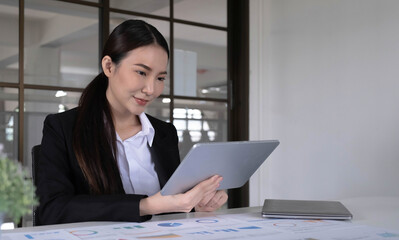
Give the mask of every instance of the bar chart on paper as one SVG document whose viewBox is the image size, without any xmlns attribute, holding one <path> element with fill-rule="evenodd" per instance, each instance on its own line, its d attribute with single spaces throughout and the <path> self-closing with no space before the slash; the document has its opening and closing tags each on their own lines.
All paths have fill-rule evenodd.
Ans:
<svg viewBox="0 0 399 240">
<path fill-rule="evenodd" d="M 262 218 L 259 213 L 246 213 L 242 214 L 237 214 L 221 215 L 209 218 L 191 218 L 175 220 L 147 222 L 138 224 L 136 223 L 127 223 L 97 226 L 66 229 L 55 231 L 46 231 L 26 233 L 5 233 L 2 240 L 122 240 L 145 239 L 174 239 L 181 240 L 196 239 L 200 240 L 245 239 L 278 239 L 287 240 L 292 239 L 333 240 L 337 239 L 344 240 L 399 240 L 399 232 L 362 225 L 353 224 L 346 221 L 320 220 L 280 219 L 272 219 Z"/>
<path fill-rule="evenodd" d="M 170 223 L 166 222 L 168 223 L 162 223 L 158 224 L 158 226 L 163 227 L 178 227 L 182 225 L 181 223 Z"/>
</svg>

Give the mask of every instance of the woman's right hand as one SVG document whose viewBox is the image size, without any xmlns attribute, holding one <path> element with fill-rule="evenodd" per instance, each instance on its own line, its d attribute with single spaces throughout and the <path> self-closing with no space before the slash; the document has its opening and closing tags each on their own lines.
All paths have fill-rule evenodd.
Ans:
<svg viewBox="0 0 399 240">
<path fill-rule="evenodd" d="M 145 198 L 140 201 L 140 215 L 150 215 L 162 213 L 173 212 L 189 212 L 206 196 L 216 191 L 219 186 L 223 178 L 221 176 L 215 175 L 210 178 L 203 181 L 196 185 L 195 187 L 183 194 L 170 195 L 164 196 L 159 192 L 152 196 Z"/>
</svg>

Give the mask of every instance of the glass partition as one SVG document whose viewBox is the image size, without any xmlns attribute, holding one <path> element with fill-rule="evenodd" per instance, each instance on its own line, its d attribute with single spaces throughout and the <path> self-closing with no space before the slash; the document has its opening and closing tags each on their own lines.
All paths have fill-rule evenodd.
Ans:
<svg viewBox="0 0 399 240">
<path fill-rule="evenodd" d="M 99 12 L 98 8 L 70 3 L 48 0 L 25 0 L 24 59 L 25 63 L 24 70 L 24 82 L 33 84 L 84 88 L 99 72 L 99 56 L 98 52 L 99 32 Z"/>
<path fill-rule="evenodd" d="M 227 0 L 200 0 L 202 1 L 194 0 L 174 0 L 174 17 L 178 19 L 213 25 L 224 27 L 227 27 Z"/>
<path fill-rule="evenodd" d="M 0 82 L 9 82 L 16 83 L 18 82 L 19 54 L 19 49 L 18 51 L 19 43 L 19 35 L 18 28 L 19 30 L 18 7 L 18 1 L 0 1 L 0 32 L 2 33 L 0 39 Z"/>
<path fill-rule="evenodd" d="M 173 114 L 173 123 L 177 129 L 179 140 L 179 147 L 181 159 L 183 159 L 194 144 L 200 142 L 214 142 L 227 141 L 227 104 L 222 102 L 191 100 L 187 100 L 175 99 Z"/>
<path fill-rule="evenodd" d="M 174 24 L 174 37 L 174 94 L 180 96 L 201 97 L 227 99 L 227 32 L 218 30 L 210 29 L 182 24 Z"/>
<path fill-rule="evenodd" d="M 145 112 L 150 115 L 166 122 L 170 122 L 170 98 L 162 98 L 160 97 L 156 99 L 146 108 Z"/>
<path fill-rule="evenodd" d="M 10 159 L 18 160 L 18 131 L 19 115 L 18 96 L 18 92 L 19 92 L 17 88 L 0 88 L 0 153 L 3 154 Z"/>
<path fill-rule="evenodd" d="M 25 96 L 24 94 L 25 102 L 24 127 L 24 164 L 31 173 L 32 162 L 31 157 L 31 151 L 32 147 L 41 143 L 42 136 L 43 124 L 45 117 L 49 114 L 63 112 L 77 106 L 81 93 L 79 92 L 52 91 L 48 90 L 41 90 L 25 89 Z"/>
<path fill-rule="evenodd" d="M 168 17 L 169 15 L 170 9 L 169 4 L 170 0 L 110 0 L 110 6 L 111 8 L 120 9 L 138 12 L 150 14 L 160 16 L 164 16 Z"/>
</svg>

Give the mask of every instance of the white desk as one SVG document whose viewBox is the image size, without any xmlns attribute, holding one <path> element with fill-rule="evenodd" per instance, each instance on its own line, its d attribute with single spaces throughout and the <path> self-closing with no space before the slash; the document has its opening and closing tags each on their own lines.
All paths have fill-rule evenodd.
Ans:
<svg viewBox="0 0 399 240">
<path fill-rule="evenodd" d="M 340 201 L 353 213 L 354 217 L 351 223 L 366 225 L 374 227 L 380 227 L 385 229 L 392 230 L 395 234 L 399 234 L 399 202 L 399 198 L 379 197 L 374 197 L 372 198 L 361 198 L 345 199 Z M 165 215 L 155 216 L 149 222 L 177 220 L 183 221 L 194 218 L 209 218 L 217 216 L 226 218 L 230 215 L 245 213 L 252 216 L 256 216 L 259 212 L 259 219 L 263 219 L 260 216 L 261 207 L 250 207 L 248 208 L 239 208 L 235 209 L 221 210 L 211 213 L 185 213 Z M 3 231 L 3 234 L 12 233 L 29 232 L 33 232 L 58 229 L 67 229 L 79 227 L 83 227 L 104 226 L 114 224 L 119 224 L 116 222 L 85 222 L 81 223 L 63 224 L 22 228 Z M 399 235 L 398 236 L 390 239 L 399 239 Z"/>
<path fill-rule="evenodd" d="M 399 197 L 368 197 L 364 198 L 353 198 L 340 200 L 349 210 L 354 216 L 352 222 L 354 223 L 367 225 L 385 228 L 391 229 L 399 231 Z"/>
</svg>

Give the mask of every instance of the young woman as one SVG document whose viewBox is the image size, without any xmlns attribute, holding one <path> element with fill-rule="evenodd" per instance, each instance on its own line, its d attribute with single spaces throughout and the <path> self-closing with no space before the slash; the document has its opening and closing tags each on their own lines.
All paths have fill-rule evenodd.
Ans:
<svg viewBox="0 0 399 240">
<path fill-rule="evenodd" d="M 225 203 L 228 195 L 223 191 L 216 191 L 222 178 L 218 176 L 214 176 L 202 182 L 186 193 L 168 196 L 162 196 L 159 191 L 170 177 L 180 163 L 176 130 L 173 125 L 154 118 L 144 113 L 145 108 L 163 92 L 169 55 L 169 49 L 166 41 L 156 28 L 149 24 L 139 20 L 128 20 L 119 25 L 111 34 L 104 47 L 101 64 L 103 70 L 86 88 L 83 92 L 77 108 L 62 113 L 49 115 L 44 122 L 43 135 L 37 180 L 37 192 L 40 199 L 40 205 L 37 211 L 39 224 L 49 224 L 86 221 L 144 221 L 150 219 L 153 214 L 172 212 L 190 212 L 194 207 L 196 211 L 213 211 Z"/>
</svg>

